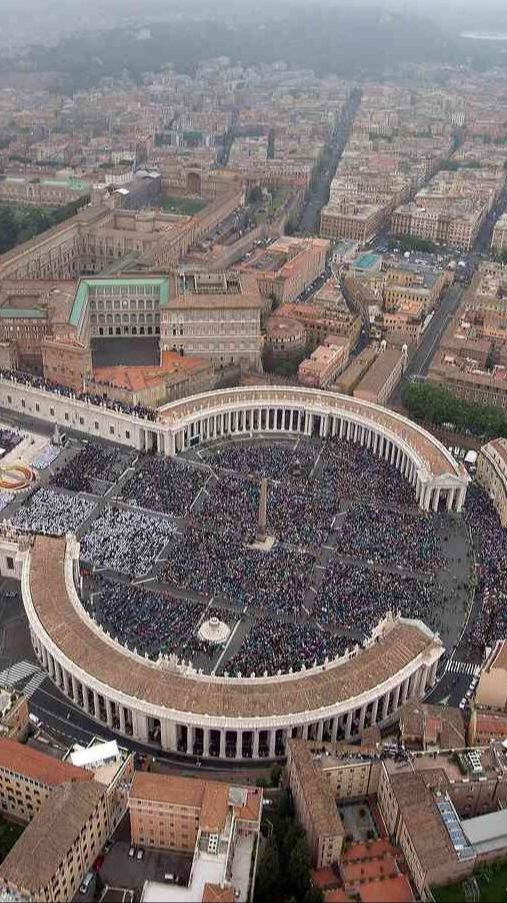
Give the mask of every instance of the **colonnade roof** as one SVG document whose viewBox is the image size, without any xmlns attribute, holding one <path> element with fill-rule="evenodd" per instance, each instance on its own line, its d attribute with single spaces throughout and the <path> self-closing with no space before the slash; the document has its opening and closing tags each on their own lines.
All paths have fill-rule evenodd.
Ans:
<svg viewBox="0 0 507 903">
<path fill-rule="evenodd" d="M 400 621 L 380 640 L 343 664 L 301 677 L 281 681 L 275 677 L 246 685 L 233 680 L 194 678 L 160 668 L 132 658 L 101 638 L 77 612 L 67 594 L 64 571 L 66 539 L 37 536 L 31 549 L 29 578 L 32 601 L 39 620 L 47 633 L 65 656 L 82 670 L 113 689 L 152 705 L 195 715 L 230 718 L 262 718 L 318 711 L 322 707 L 333 706 L 371 690 L 396 675 L 422 653 L 432 653 L 438 642 L 415 624 Z"/>
<path fill-rule="evenodd" d="M 372 428 L 382 432 L 389 431 L 412 448 L 426 466 L 429 473 L 436 477 L 448 474 L 462 479 L 464 475 L 461 466 L 435 437 L 402 415 L 381 406 L 334 392 L 302 389 L 297 387 L 254 386 L 202 394 L 169 404 L 159 409 L 159 420 L 176 427 L 188 418 L 192 419 L 231 405 L 280 405 L 304 407 L 308 411 L 328 413 L 339 417 L 341 412 L 352 417 L 358 416 L 369 420 Z"/>
</svg>

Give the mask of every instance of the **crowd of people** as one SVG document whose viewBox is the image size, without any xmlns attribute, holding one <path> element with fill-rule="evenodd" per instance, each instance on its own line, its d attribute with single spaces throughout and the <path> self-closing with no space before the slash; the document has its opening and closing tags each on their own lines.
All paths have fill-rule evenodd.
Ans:
<svg viewBox="0 0 507 903">
<path fill-rule="evenodd" d="M 0 511 L 4 510 L 13 500 L 15 497 L 15 493 L 11 492 L 7 490 L 0 490 Z"/>
<path fill-rule="evenodd" d="M 20 433 L 7 428 L 0 428 L 0 456 L 7 454 L 13 450 L 21 441 L 23 437 Z"/>
<path fill-rule="evenodd" d="M 434 528 L 432 516 L 419 511 L 413 512 L 361 504 L 349 508 L 344 525 L 338 536 L 338 549 L 342 554 L 378 563 L 394 564 L 408 570 L 435 571 L 443 562 L 437 534 Z"/>
<path fill-rule="evenodd" d="M 181 658 L 181 651 L 185 644 L 193 634 L 203 614 L 203 607 L 183 599 L 177 599 L 167 594 L 151 592 L 125 584 L 103 580 L 99 591 L 83 600 L 84 607 L 93 618 L 108 634 L 131 650 L 137 650 L 138 654 L 156 660 L 161 655 L 177 654 Z"/>
<path fill-rule="evenodd" d="M 480 611 L 478 619 L 473 626 L 472 641 L 483 651 L 488 646 L 492 646 L 497 639 L 504 637 L 507 629 L 507 530 L 502 527 L 499 517 L 491 501 L 485 492 L 473 484 L 468 488 L 465 511 L 465 516 L 471 529 L 478 567 L 476 592 L 480 602 Z"/>
<path fill-rule="evenodd" d="M 113 484 L 133 459 L 133 455 L 126 452 L 122 452 L 115 448 L 89 442 L 62 468 L 56 471 L 51 481 L 55 485 L 76 492 L 90 492 L 102 495 L 109 488 L 106 484 Z"/>
<path fill-rule="evenodd" d="M 358 635 L 358 639 L 369 636 L 372 630 L 390 609 L 394 615 L 399 611 L 403 617 L 422 619 L 429 627 L 433 626 L 436 612 L 443 601 L 441 589 L 434 578 L 403 577 L 395 573 L 387 573 L 372 567 L 360 567 L 348 564 L 334 557 L 326 568 L 325 578 L 319 588 L 311 614 L 320 624 L 339 628 Z"/>
<path fill-rule="evenodd" d="M 208 476 L 205 471 L 168 458 L 145 457 L 141 461 L 135 473 L 127 480 L 122 489 L 122 496 L 128 503 L 144 508 L 160 511 L 177 516 L 185 516 Z"/>
<path fill-rule="evenodd" d="M 57 492 L 47 488 L 40 488 L 32 494 L 22 506 L 13 514 L 8 523 L 12 526 L 25 532 L 30 532 L 56 536 L 63 535 L 69 532 L 76 532 L 93 510 L 96 502 L 83 497 L 64 492 Z"/>
<path fill-rule="evenodd" d="M 40 389 L 62 396 L 73 398 L 95 405 L 105 407 L 110 410 L 132 415 L 154 422 L 159 417 L 156 410 L 140 404 L 133 405 L 99 394 L 83 392 L 77 392 L 67 386 L 47 380 L 40 376 L 25 371 L 0 369 L 0 378 L 7 379 L 22 385 Z"/>
<path fill-rule="evenodd" d="M 323 663 L 327 657 L 330 660 L 343 655 L 347 647 L 351 648 L 354 644 L 342 637 L 320 629 L 312 622 L 302 621 L 298 623 L 267 619 L 259 619 L 254 622 L 237 652 L 221 666 L 222 674 L 225 670 L 230 676 L 236 676 L 239 672 L 243 676 L 254 674 L 261 677 L 266 671 L 268 675 L 275 675 L 279 672 L 300 671 L 304 665 L 306 669 Z"/>
<path fill-rule="evenodd" d="M 352 500 L 356 502 L 383 502 L 387 500 L 394 506 L 416 506 L 413 487 L 401 476 L 394 466 L 377 457 L 368 449 L 360 445 L 335 438 L 327 443 L 321 457 L 317 477 L 321 482 L 326 491 L 345 500 Z"/>
<path fill-rule="evenodd" d="M 302 606 L 314 562 L 313 556 L 299 549 L 289 549 L 279 543 L 268 553 L 246 548 L 241 540 L 230 534 L 225 537 L 219 533 L 204 531 L 195 526 L 189 526 L 183 536 L 176 536 L 168 551 L 168 559 L 163 571 L 163 578 L 174 586 L 204 595 L 235 600 L 241 608 L 251 607 L 256 611 L 268 610 L 279 613 L 297 613 Z"/>
<path fill-rule="evenodd" d="M 107 506 L 91 524 L 81 541 L 81 558 L 94 567 L 109 570 L 134 577 L 144 576 L 150 571 L 156 559 L 168 542 L 175 529 L 174 524 L 165 518 L 158 518 L 139 511 Z M 80 496 L 72 497 L 85 502 Z"/>
<path fill-rule="evenodd" d="M 224 469 L 236 472 L 243 475 L 254 475 L 276 481 L 287 480 L 297 477 L 308 479 L 313 468 L 320 448 L 316 444 L 302 441 L 296 443 L 263 441 L 255 443 L 233 443 L 209 449 L 205 452 L 205 459 L 214 469 Z"/>
</svg>

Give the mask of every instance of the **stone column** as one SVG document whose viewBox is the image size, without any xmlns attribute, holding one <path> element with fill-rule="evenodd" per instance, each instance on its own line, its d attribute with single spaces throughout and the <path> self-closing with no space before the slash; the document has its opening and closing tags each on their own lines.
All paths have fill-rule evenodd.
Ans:
<svg viewBox="0 0 507 903">
<path fill-rule="evenodd" d="M 352 710 L 347 713 L 346 717 L 345 730 L 345 738 L 346 740 L 350 739 L 352 731 L 353 712 Z"/>
<path fill-rule="evenodd" d="M 432 687 L 434 683 L 435 683 L 438 666 L 438 660 L 436 660 L 431 666 L 429 672 L 429 677 L 428 682 Z"/>
<path fill-rule="evenodd" d="M 259 759 L 259 750 L 260 732 L 257 730 L 252 730 L 252 755 L 253 759 Z"/>
<path fill-rule="evenodd" d="M 364 704 L 360 711 L 359 726 L 359 731 L 360 735 L 363 732 L 364 728 L 367 706 L 365 705 Z"/>
<path fill-rule="evenodd" d="M 387 717 L 388 710 L 389 706 L 390 696 L 390 690 L 384 694 L 382 704 L 382 711 L 381 718 L 383 722 Z"/>
<path fill-rule="evenodd" d="M 242 759 L 242 752 L 243 730 L 236 730 L 236 742 L 235 759 Z"/>
<path fill-rule="evenodd" d="M 268 733 L 269 755 L 270 760 L 276 758 L 276 731 L 277 730 L 273 729 Z"/>
<path fill-rule="evenodd" d="M 316 737 L 317 741 L 322 742 L 323 738 L 324 727 L 324 723 L 325 722 L 321 721 L 317 723 L 317 735 Z"/>
<path fill-rule="evenodd" d="M 466 487 L 461 487 L 458 492 L 458 496 L 456 505 L 456 509 L 459 513 L 462 509 L 465 501 L 466 493 Z"/>
<path fill-rule="evenodd" d="M 264 476 L 261 481 L 258 517 L 256 536 L 256 540 L 261 543 L 266 540 L 267 532 L 267 480 Z"/>
<path fill-rule="evenodd" d="M 302 737 L 304 740 L 308 740 L 309 732 L 309 725 L 305 723 L 302 727 Z"/>
<path fill-rule="evenodd" d="M 393 709 L 393 713 L 396 712 L 399 706 L 399 701 L 401 689 L 401 684 L 398 684 L 394 691 Z"/>
<path fill-rule="evenodd" d="M 112 705 L 111 700 L 107 697 L 105 697 L 106 715 L 106 720 L 108 727 L 113 728 L 113 718 Z"/>
<path fill-rule="evenodd" d="M 209 750 L 210 744 L 210 731 L 206 726 L 203 730 L 203 757 L 208 758 L 210 754 Z"/>
<path fill-rule="evenodd" d="M 439 489 L 435 489 L 434 493 L 433 502 L 433 510 L 434 512 L 438 511 L 438 508 L 440 496 L 440 491 Z"/>
<path fill-rule="evenodd" d="M 446 505 L 447 511 L 451 511 L 453 509 L 455 496 L 455 490 L 450 488 L 447 492 L 447 496 Z"/>
<path fill-rule="evenodd" d="M 78 690 L 79 686 L 76 677 L 71 673 L 72 696 L 73 701 L 77 704 L 79 703 L 79 699 Z"/>
<path fill-rule="evenodd" d="M 64 686 L 64 690 L 65 694 L 69 697 L 71 696 L 71 690 L 69 673 L 65 670 L 67 669 L 62 669 L 63 678 Z"/>
<path fill-rule="evenodd" d="M 83 684 L 82 683 L 83 705 L 84 709 L 87 714 L 89 713 L 89 703 L 88 688 Z"/>
<path fill-rule="evenodd" d="M 93 689 L 93 701 L 94 715 L 97 720 L 100 720 L 100 706 L 99 695 L 97 691 Z"/>
<path fill-rule="evenodd" d="M 407 700 L 409 687 L 410 678 L 406 678 L 403 682 L 402 685 L 402 692 L 401 696 L 402 700 L 402 704 L 405 704 L 406 700 Z"/>
<path fill-rule="evenodd" d="M 220 740 L 219 755 L 220 759 L 226 759 L 226 731 L 221 729 L 220 734 Z"/>
<path fill-rule="evenodd" d="M 371 725 L 372 725 L 376 724 L 377 720 L 379 702 L 379 698 L 377 696 L 373 702 L 372 708 L 371 719 Z"/>
<path fill-rule="evenodd" d="M 344 435 L 346 428 L 346 423 L 343 417 L 340 421 L 339 438 L 342 439 Z"/>
<path fill-rule="evenodd" d="M 331 739 L 332 743 L 337 741 L 337 737 L 339 726 L 339 716 L 335 716 L 333 719 L 331 733 Z"/>
<path fill-rule="evenodd" d="M 126 727 L 125 710 L 123 705 L 118 704 L 118 708 L 120 727 L 120 732 L 124 734 L 126 733 Z"/>
</svg>

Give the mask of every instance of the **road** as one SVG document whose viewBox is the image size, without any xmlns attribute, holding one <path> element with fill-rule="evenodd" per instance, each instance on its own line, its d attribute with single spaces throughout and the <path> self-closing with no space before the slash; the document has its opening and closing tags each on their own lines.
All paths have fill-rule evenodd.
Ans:
<svg viewBox="0 0 507 903">
<path fill-rule="evenodd" d="M 456 311 L 460 303 L 464 290 L 463 286 L 454 284 L 448 288 L 435 311 L 433 316 L 425 331 L 420 344 L 410 358 L 404 378 L 398 386 L 390 401 L 390 406 L 396 406 L 401 404 L 401 395 L 404 382 L 411 377 L 424 376 L 426 375 L 439 342 L 445 330 Z"/>
<path fill-rule="evenodd" d="M 327 164 L 310 191 L 308 199 L 301 213 L 298 225 L 298 232 L 309 235 L 319 234 L 320 224 L 320 212 L 323 206 L 328 202 L 330 184 L 348 139 L 350 128 L 354 120 L 361 98 L 360 91 L 352 94 L 346 107 L 336 125 L 326 156 Z"/>
</svg>

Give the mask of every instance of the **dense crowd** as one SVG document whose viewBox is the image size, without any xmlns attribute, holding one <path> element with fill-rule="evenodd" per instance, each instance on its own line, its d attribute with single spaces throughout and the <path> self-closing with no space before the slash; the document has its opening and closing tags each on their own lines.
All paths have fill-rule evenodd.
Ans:
<svg viewBox="0 0 507 903">
<path fill-rule="evenodd" d="M 317 476 L 326 491 L 336 497 L 357 502 L 382 502 L 388 500 L 391 505 L 400 506 L 412 506 L 416 504 L 413 488 L 392 465 L 373 455 L 371 451 L 357 444 L 340 440 L 335 440 L 327 443 L 321 457 Z"/>
<path fill-rule="evenodd" d="M 128 465 L 133 461 L 133 455 L 119 451 L 118 449 L 90 442 L 79 451 L 65 466 L 57 471 L 52 478 L 51 482 L 55 485 L 77 492 L 90 492 L 102 494 L 109 488 L 106 484 L 115 482 Z"/>
<path fill-rule="evenodd" d="M 81 558 L 96 568 L 103 568 L 134 577 L 146 575 L 170 538 L 175 528 L 173 524 L 165 518 L 157 518 L 141 512 L 113 507 L 106 507 L 90 526 L 81 541 Z"/>
<path fill-rule="evenodd" d="M 23 437 L 20 433 L 7 428 L 0 428 L 0 455 L 7 454 L 15 448 L 21 441 Z"/>
<path fill-rule="evenodd" d="M 146 591 L 126 584 L 103 581 L 100 591 L 83 601 L 88 612 L 103 628 L 109 635 L 132 650 L 136 649 L 140 655 L 155 659 L 161 654 L 177 654 L 181 657 L 181 648 L 195 630 L 203 612 L 203 606 L 183 600 L 176 599 L 170 595 Z"/>
<path fill-rule="evenodd" d="M 443 593 L 434 578 L 424 579 L 383 572 L 371 567 L 356 567 L 334 558 L 327 566 L 325 577 L 318 591 L 312 613 L 318 622 L 324 625 L 331 625 L 366 637 L 390 609 L 394 615 L 398 612 L 405 617 L 421 619 L 431 627 Z"/>
<path fill-rule="evenodd" d="M 5 508 L 12 502 L 15 497 L 15 493 L 5 490 L 0 490 L 0 512 Z"/>
<path fill-rule="evenodd" d="M 338 549 L 343 554 L 378 563 L 394 564 L 409 570 L 435 570 L 443 563 L 439 547 L 438 537 L 435 531 L 431 515 L 426 515 L 421 512 L 411 512 L 381 508 L 365 505 L 359 505 L 348 510 L 344 526 L 338 536 Z"/>
<path fill-rule="evenodd" d="M 237 652 L 220 669 L 233 676 L 240 673 L 244 676 L 250 676 L 253 672 L 257 676 L 262 676 L 266 671 L 269 676 L 278 672 L 299 671 L 302 667 L 309 668 L 324 662 L 326 658 L 331 660 L 343 654 L 352 644 L 344 638 L 319 629 L 316 625 L 310 622 L 295 623 L 263 619 L 254 622 Z"/>
<path fill-rule="evenodd" d="M 486 493 L 473 484 L 468 489 L 466 502 L 465 515 L 471 529 L 476 552 L 476 560 L 479 566 L 477 575 L 478 579 L 476 591 L 480 601 L 480 612 L 478 621 L 473 626 L 472 641 L 482 648 L 493 645 L 497 639 L 505 636 L 507 628 L 507 530 L 502 527 L 499 517 Z"/>
<path fill-rule="evenodd" d="M 72 398 L 115 411 L 136 416 L 140 418 L 156 422 L 158 416 L 157 411 L 140 404 L 132 405 L 115 399 L 109 398 L 105 395 L 77 392 L 67 386 L 47 380 L 40 376 L 23 371 L 0 369 L 0 378 L 8 379 L 19 384 L 45 390 L 61 396 Z"/>
<path fill-rule="evenodd" d="M 96 503 L 83 497 L 61 492 L 56 492 L 46 488 L 40 488 L 22 505 L 9 521 L 11 525 L 23 531 L 52 535 L 62 535 L 68 532 L 75 532 L 91 513 Z"/>
<path fill-rule="evenodd" d="M 157 457 L 147 457 L 142 459 L 140 465 L 132 476 L 123 486 L 122 495 L 129 503 L 141 507 L 179 516 L 185 515 L 205 482 L 208 473 L 200 469 L 188 466 L 182 463 L 169 459 Z"/>
<path fill-rule="evenodd" d="M 336 499 L 329 494 L 322 493 L 318 484 L 311 484 L 305 488 L 302 483 L 270 483 L 268 484 L 267 505 L 267 532 L 282 541 L 307 548 L 318 547 L 325 542 L 337 510 Z M 257 525 L 260 493 L 260 485 L 257 478 L 244 477 L 231 473 L 221 473 L 218 480 L 214 479 L 204 496 L 197 515 L 201 526 L 209 531 L 226 533 L 237 537 L 252 538 Z"/>
<path fill-rule="evenodd" d="M 231 534 L 226 536 L 204 531 L 192 526 L 185 531 L 185 536 L 177 536 L 168 551 L 168 560 L 164 570 L 164 579 L 178 587 L 209 596 L 216 596 L 237 601 L 240 607 L 250 606 L 255 610 L 264 609 L 280 613 L 297 612 L 303 604 L 314 560 L 311 555 L 298 549 L 288 549 L 279 543 L 268 554 L 248 548 Z"/>
<path fill-rule="evenodd" d="M 256 443 L 237 443 L 224 445 L 217 448 L 208 450 L 205 454 L 207 463 L 216 469 L 226 469 L 245 475 L 255 475 L 273 480 L 289 480 L 299 476 L 303 478 L 308 478 L 314 466 L 319 449 L 317 445 L 306 442 L 298 442 L 296 447 L 295 443 L 265 441 Z"/>
</svg>

